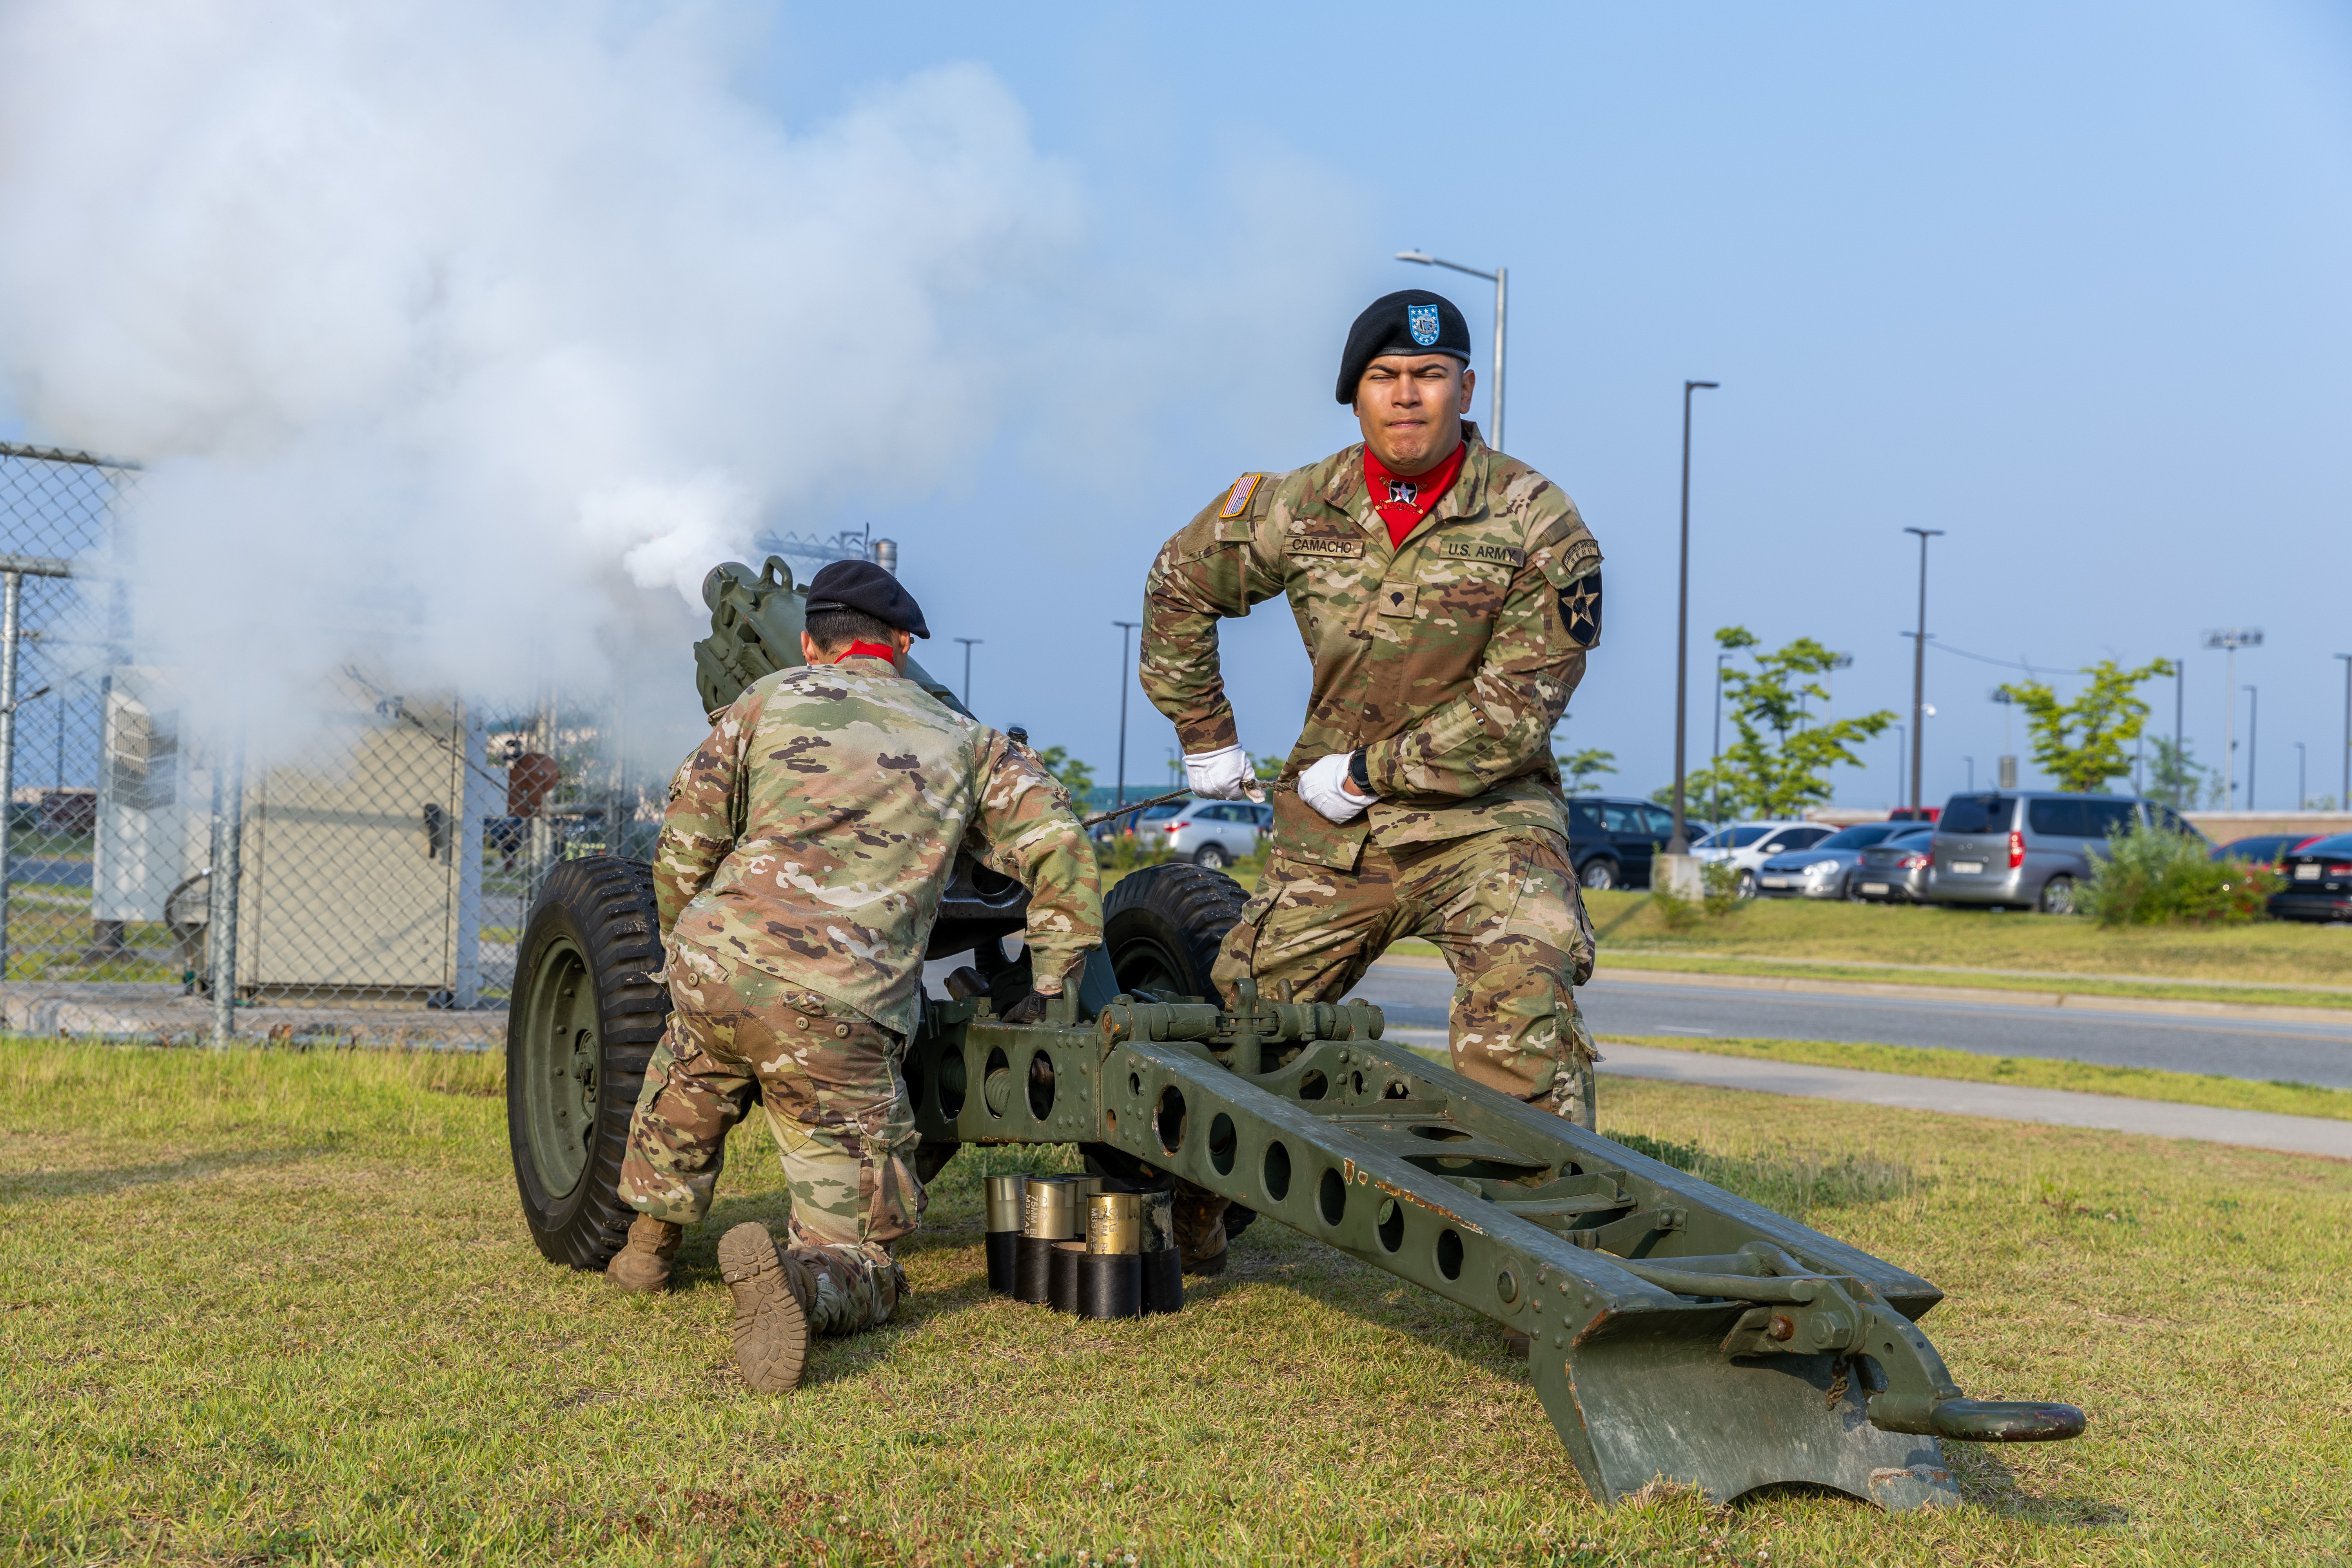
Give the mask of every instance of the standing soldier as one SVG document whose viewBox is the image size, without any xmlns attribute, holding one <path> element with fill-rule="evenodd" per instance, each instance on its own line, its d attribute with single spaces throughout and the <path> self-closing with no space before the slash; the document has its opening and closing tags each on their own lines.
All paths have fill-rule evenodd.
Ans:
<svg viewBox="0 0 2352 1568">
<path fill-rule="evenodd" d="M 1601 633 L 1601 552 L 1569 498 L 1540 473 L 1488 447 L 1465 416 L 1474 387 L 1467 324 L 1454 304 L 1434 293 L 1406 289 L 1374 301 L 1352 324 L 1340 363 L 1336 399 L 1354 406 L 1363 442 L 1288 474 L 1244 473 L 1167 543 L 1148 575 L 1139 679 L 1181 737 L 1191 789 L 1206 798 L 1238 799 L 1252 776 L 1220 673 L 1216 621 L 1286 595 L 1313 664 L 1313 689 L 1301 734 L 1284 768 L 1268 866 L 1214 966 L 1221 991 L 1251 975 L 1265 989 L 1288 982 L 1297 1001 L 1338 1001 L 1394 941 L 1418 935 L 1440 946 L 1456 979 L 1450 1022 L 1454 1067 L 1470 1079 L 1590 1125 L 1592 1049 L 1570 989 L 1591 976 L 1594 943 L 1568 856 L 1566 808 L 1549 742 Z M 1223 1267 L 1223 1203 L 1196 1191 L 1177 1215 L 1188 1259 Z"/>
<path fill-rule="evenodd" d="M 866 561 L 828 563 L 811 581 L 800 668 L 780 670 L 746 688 L 674 778 L 654 870 L 674 1010 L 631 1122 L 620 1193 L 640 1214 L 606 1272 L 614 1286 L 635 1292 L 665 1289 L 684 1227 L 708 1214 L 728 1131 L 759 1100 L 775 1135 L 793 1198 L 786 1248 L 780 1250 L 763 1224 L 739 1224 L 719 1240 L 719 1265 L 734 1296 L 737 1363 L 754 1388 L 779 1393 L 798 1384 L 810 1332 L 851 1333 L 886 1321 L 908 1287 L 891 1247 L 917 1227 L 926 1197 L 912 1162 L 919 1137 L 900 1062 L 918 1016 L 924 952 L 959 846 L 1031 889 L 1025 925 L 1034 987 L 1007 1016 L 1034 1022 L 1102 936 L 1094 851 L 1061 789 L 1027 749 L 950 710 L 898 671 L 913 637 L 929 637 L 920 609 L 887 571 Z"/>
</svg>

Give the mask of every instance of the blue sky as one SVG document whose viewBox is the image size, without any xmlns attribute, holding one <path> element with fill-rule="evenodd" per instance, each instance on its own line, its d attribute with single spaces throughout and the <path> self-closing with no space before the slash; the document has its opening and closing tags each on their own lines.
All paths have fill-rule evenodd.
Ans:
<svg viewBox="0 0 2352 1568">
<path fill-rule="evenodd" d="M 2201 757 L 2221 752 L 2225 690 L 2209 627 L 2263 626 L 2238 678 L 2261 689 L 2259 805 L 2288 805 L 2302 741 L 2314 795 L 2338 789 L 2344 733 L 2344 513 L 2352 448 L 2352 20 L 2303 4 L 1874 6 L 854 7 L 708 0 L 672 39 L 658 5 L 607 12 L 608 60 L 568 7 L 450 8 L 394 49 L 256 0 L 235 26 L 71 44 L 146 72 L 108 105 L 61 98 L 7 180 L 14 304 L 0 299 L 0 430 L 148 454 L 176 440 L 230 476 L 312 399 L 341 405 L 235 503 L 179 491 L 192 531 L 320 482 L 350 449 L 349 504 L 288 504 L 277 531 L 190 544 L 280 595 L 463 554 L 485 563 L 438 639 L 457 667 L 519 680 L 516 648 L 621 647 L 690 732 L 681 583 L 699 574 L 691 534 L 593 582 L 553 567 L 641 539 L 681 506 L 720 530 L 740 490 L 769 526 L 891 534 L 936 633 L 933 668 L 960 676 L 958 637 L 975 637 L 974 707 L 1114 770 L 1120 635 L 1158 543 L 1243 470 L 1302 466 L 1354 439 L 1328 389 L 1345 326 L 1369 299 L 1404 285 L 1447 286 L 1486 341 L 1487 286 L 1392 261 L 1407 247 L 1512 271 L 1509 447 L 1574 495 L 1607 553 L 1607 627 L 1561 738 L 1618 754 L 1617 788 L 1643 795 L 1669 779 L 1680 384 L 1703 377 L 1693 470 L 1693 757 L 1707 752 L 1711 630 L 1736 621 L 1774 644 L 1805 634 L 1853 654 L 1835 709 L 1908 708 L 1916 527 L 1934 528 L 1928 625 L 1949 648 L 2050 668 L 2187 655 L 2187 732 Z M 1988 782 L 2004 741 L 1990 689 L 2015 670 L 1930 653 L 1926 794 Z M 1225 668 L 1253 750 L 1290 746 L 1308 683 L 1290 619 L 1277 604 L 1230 629 Z M 627 373 L 565 429 L 534 433 L 531 367 L 560 363 L 575 336 Z M 182 262 L 177 207 L 244 216 L 272 201 L 292 258 L 259 243 Z M 433 314 L 445 296 L 465 304 L 552 301 L 512 348 L 485 348 Z M 1892 731 L 1834 782 L 1843 804 L 1887 805 L 1897 785 Z M 1129 781 L 1162 779 L 1173 733 L 1138 697 L 1130 702 Z M 403 519 L 397 475 L 436 448 L 449 517 Z M 583 491 L 606 534 L 486 533 L 507 511 L 574 515 Z M 464 400 L 432 401 L 454 343 L 485 367 Z M 243 113 L 290 172 L 251 184 Z M 787 363 L 803 321 L 827 345 L 817 371 Z M 450 409 L 488 409 L 449 449 Z M 343 374 L 342 321 L 370 367 Z M 513 60 L 510 103 L 481 89 Z M 724 216 L 773 201 L 765 228 Z"/>
<path fill-rule="evenodd" d="M 2342 606 L 2352 303 L 2352 32 L 2342 12 L 2294 5 L 2140 5 L 1967 7 L 1202 7 L 1012 13 L 916 5 L 885 27 L 854 8 L 793 7 L 766 50 L 757 80 L 790 117 L 824 118 L 877 83 L 941 61 L 978 60 L 1002 75 L 1031 116 L 1038 149 L 1075 169 L 1105 270 L 1197 266 L 1244 290 L 1269 247 L 1311 252 L 1310 330 L 1266 361 L 1199 320 L 1192 384 L 1157 389 L 1158 426 L 1130 439 L 1117 482 L 1056 489 L 1057 443 L 1009 410 L 1000 453 L 964 486 L 880 514 L 942 635 L 979 636 L 974 699 L 986 718 L 1024 721 L 1109 769 L 1116 712 L 1116 618 L 1130 618 L 1150 550 L 1238 470 L 1307 463 L 1350 437 L 1325 389 L 1347 320 L 1376 293 L 1436 279 L 1386 258 L 1408 247 L 1512 270 L 1509 446 L 1574 494 L 1608 553 L 1608 626 L 1564 734 L 1619 754 L 1617 784 L 1644 793 L 1669 777 L 1680 381 L 1702 377 L 1693 479 L 1693 667 L 1707 670 L 1714 626 L 1739 621 L 1772 642 L 1808 634 L 1856 656 L 1835 687 L 1839 711 L 1908 707 L 1916 526 L 1945 529 L 1931 555 L 1929 629 L 1959 649 L 2067 669 L 2101 658 L 2187 654 L 2187 731 L 2200 755 L 2218 753 L 2224 720 L 2221 657 L 2195 647 L 2208 627 L 2261 625 L 2267 645 L 2239 657 L 2240 682 L 2261 687 L 2259 804 L 2288 805 L 2298 740 L 2309 747 L 2312 793 L 2337 789 L 2347 626 Z M 1926 785 L 1931 797 L 1990 777 L 2003 731 L 1988 690 L 2011 671 L 1931 652 Z M 1306 686 L 1288 618 L 1269 605 L 1229 638 L 1228 670 L 1253 747 L 1287 747 Z M 1842 802 L 1883 804 L 1896 786 L 1893 732 L 1835 782 Z M 1171 733 L 1151 717 L 1132 726 L 1130 777 L 1163 773 Z M 1491 311 L 1484 284 L 1454 289 L 1483 338 Z M 1708 747 L 1705 689 L 1694 693 L 1693 752 Z"/>
</svg>

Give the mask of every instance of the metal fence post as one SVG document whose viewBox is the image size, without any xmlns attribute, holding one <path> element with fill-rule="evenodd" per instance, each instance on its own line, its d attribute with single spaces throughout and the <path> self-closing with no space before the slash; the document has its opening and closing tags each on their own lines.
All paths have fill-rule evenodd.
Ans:
<svg viewBox="0 0 2352 1568">
<path fill-rule="evenodd" d="M 479 1005 L 481 986 L 480 941 L 483 899 L 484 823 L 494 808 L 502 811 L 504 803 L 494 799 L 488 768 L 486 721 L 480 711 L 462 703 L 458 709 L 459 778 L 457 819 L 449 840 L 457 878 L 456 938 L 452 1005 L 467 1011 Z"/>
<path fill-rule="evenodd" d="M 5 588 L 0 588 L 0 981 L 6 978 L 10 958 L 9 933 L 11 867 L 17 677 L 23 574 L 14 570 L 0 574 Z"/>
<path fill-rule="evenodd" d="M 212 1047 L 227 1048 L 235 1035 L 235 1006 L 242 821 L 245 787 L 245 744 L 241 728 L 215 771 L 214 847 L 207 925 L 211 940 L 210 975 L 213 1006 Z"/>
</svg>

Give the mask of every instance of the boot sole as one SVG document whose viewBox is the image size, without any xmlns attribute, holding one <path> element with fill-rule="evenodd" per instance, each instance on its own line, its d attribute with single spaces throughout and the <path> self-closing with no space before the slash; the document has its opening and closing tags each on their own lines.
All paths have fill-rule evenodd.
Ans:
<svg viewBox="0 0 2352 1568">
<path fill-rule="evenodd" d="M 792 1290 L 772 1235 L 764 1225 L 748 1221 L 729 1230 L 719 1243 L 718 1262 L 734 1302 L 733 1335 L 739 1369 L 751 1387 L 763 1393 L 785 1393 L 797 1386 L 805 1369 L 809 1335 L 806 1315 Z"/>
</svg>

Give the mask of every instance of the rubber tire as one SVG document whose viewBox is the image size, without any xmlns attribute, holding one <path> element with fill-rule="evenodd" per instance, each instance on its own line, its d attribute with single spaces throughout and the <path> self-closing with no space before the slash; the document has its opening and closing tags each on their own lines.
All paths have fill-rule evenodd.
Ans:
<svg viewBox="0 0 2352 1568">
<path fill-rule="evenodd" d="M 626 1137 L 648 1062 L 667 1026 L 671 1002 L 667 986 L 650 978 L 663 963 L 651 868 L 643 862 L 597 856 L 558 862 L 534 903 L 518 952 L 508 1039 L 508 1096 L 510 1149 L 524 1217 L 535 1244 L 548 1259 L 583 1270 L 601 1270 L 622 1245 L 636 1213 L 619 1198 L 618 1181 Z M 534 1010 L 530 992 L 550 947 L 565 942 L 580 956 L 593 995 L 596 1024 L 595 1118 L 584 1170 L 568 1191 L 551 1194 L 531 1153 L 526 1093 L 545 1086 L 523 1068 L 530 1053 L 523 1034 Z"/>
<path fill-rule="evenodd" d="M 1202 847 L 1192 858 L 1192 864 L 1213 870 L 1221 870 L 1230 863 L 1228 854 L 1221 844 L 1212 843 Z"/>
<path fill-rule="evenodd" d="M 1122 989 L 1164 974 L 1173 981 L 1174 994 L 1217 998 L 1211 973 L 1224 936 L 1239 920 L 1247 895 L 1239 884 L 1221 871 L 1185 862 L 1171 862 L 1130 872 L 1104 899 L 1105 947 Z M 1229 1245 L 1257 1217 L 1255 1212 L 1236 1202 L 1227 1209 L 1224 1223 Z"/>
<path fill-rule="evenodd" d="M 1186 994 L 1215 1000 L 1212 970 L 1223 937 L 1238 921 L 1247 895 L 1238 883 L 1222 872 L 1187 862 L 1171 862 L 1139 869 L 1123 878 L 1103 900 L 1105 945 L 1122 992 L 1139 984 L 1170 1001 Z"/>
<path fill-rule="evenodd" d="M 2072 876 L 2054 875 L 2044 884 L 2037 898 L 2035 908 L 2040 913 L 2056 915 L 2072 914 L 2074 910 L 2074 895 L 2075 880 Z M 2053 889 L 2061 889 L 2058 899 L 2063 902 L 2053 901 Z"/>
<path fill-rule="evenodd" d="M 1622 872 L 1617 861 L 1606 856 L 1595 856 L 1585 863 L 1579 879 L 1583 888 L 1589 890 L 1611 890 L 1622 886 Z"/>
</svg>

